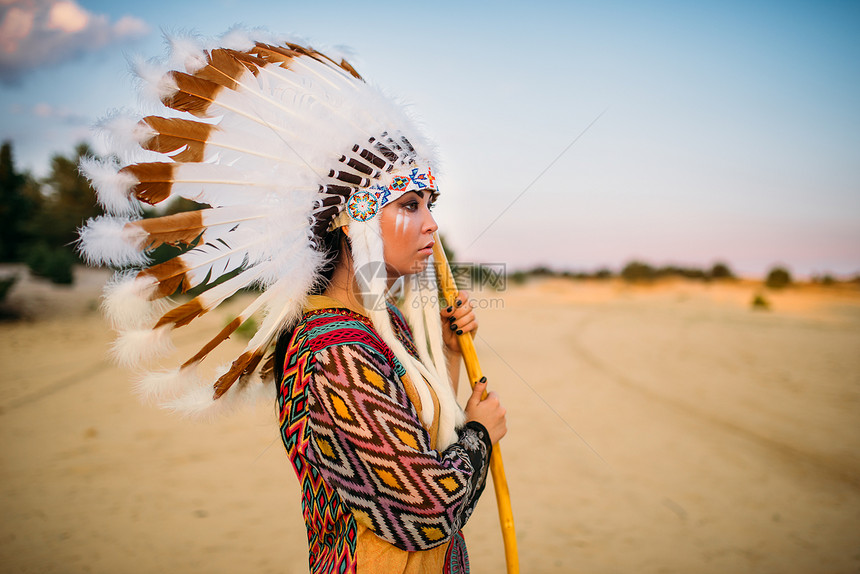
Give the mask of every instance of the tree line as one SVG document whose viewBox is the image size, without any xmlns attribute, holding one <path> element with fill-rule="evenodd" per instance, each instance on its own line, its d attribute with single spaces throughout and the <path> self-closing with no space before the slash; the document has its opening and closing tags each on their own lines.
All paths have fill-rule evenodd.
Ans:
<svg viewBox="0 0 860 574">
<path fill-rule="evenodd" d="M 35 275 L 43 276 L 58 284 L 71 284 L 73 280 L 72 266 L 80 261 L 75 250 L 78 230 L 87 219 L 103 213 L 97 204 L 94 190 L 77 167 L 82 158 L 96 156 L 87 143 L 78 144 L 70 156 L 56 154 L 51 160 L 47 177 L 37 178 L 26 172 L 18 171 L 15 167 L 12 142 L 6 141 L 0 147 L 0 262 L 25 262 Z"/>
<path fill-rule="evenodd" d="M 662 266 L 655 266 L 640 260 L 634 260 L 627 263 L 617 272 L 605 267 L 592 272 L 576 271 L 557 271 L 545 266 L 539 266 L 526 270 L 521 270 L 508 274 L 508 278 L 515 284 L 525 283 L 529 278 L 550 277 L 560 277 L 574 279 L 592 279 L 603 280 L 619 278 L 629 283 L 648 283 L 669 278 L 680 278 L 707 282 L 712 281 L 731 281 L 739 278 L 726 262 L 717 262 L 706 268 L 678 266 L 674 265 Z M 792 285 L 797 281 L 786 266 L 774 265 L 767 272 L 763 283 L 769 288 L 778 289 Z M 841 281 L 830 274 L 811 276 L 811 282 L 826 286 L 833 285 Z M 846 282 L 860 283 L 860 274 Z"/>
</svg>

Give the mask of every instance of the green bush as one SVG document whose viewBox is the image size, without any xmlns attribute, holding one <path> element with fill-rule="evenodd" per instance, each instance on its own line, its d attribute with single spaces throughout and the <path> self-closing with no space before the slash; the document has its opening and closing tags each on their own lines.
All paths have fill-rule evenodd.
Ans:
<svg viewBox="0 0 860 574">
<path fill-rule="evenodd" d="M 66 248 L 51 248 L 42 242 L 31 249 L 27 258 L 27 264 L 33 275 L 49 279 L 53 283 L 58 284 L 69 285 L 73 283 L 73 267 L 77 260 L 74 254 Z"/>
<path fill-rule="evenodd" d="M 528 277 L 526 273 L 522 271 L 517 271 L 508 275 L 508 279 L 515 285 L 521 285 L 527 282 Z"/>
<path fill-rule="evenodd" d="M 73 271 L 73 267 L 77 260 L 73 253 L 65 249 L 60 248 L 53 251 L 48 261 L 45 275 L 51 282 L 57 284 L 70 285 L 74 282 Z"/>
<path fill-rule="evenodd" d="M 51 249 L 46 243 L 39 243 L 28 250 L 26 257 L 26 262 L 32 274 L 39 276 L 44 276 L 44 272 L 47 267 L 47 262 L 50 257 Z"/>
<path fill-rule="evenodd" d="M 775 289 L 780 289 L 789 286 L 792 282 L 792 278 L 789 271 L 786 268 L 777 266 L 771 269 L 766 278 L 765 284 L 768 288 Z"/>
<path fill-rule="evenodd" d="M 752 310 L 770 310 L 770 304 L 761 293 L 757 293 L 754 297 L 751 303 Z"/>
<path fill-rule="evenodd" d="M 530 269 L 525 272 L 529 277 L 554 277 L 557 275 L 553 270 L 548 267 L 544 265 L 538 265 Z"/>
<path fill-rule="evenodd" d="M 710 278 L 718 280 L 727 279 L 732 279 L 735 277 L 733 273 L 726 263 L 718 262 L 713 265 L 713 266 L 709 274 Z"/>
<path fill-rule="evenodd" d="M 237 336 L 247 341 L 251 339 L 256 333 L 259 327 L 258 323 L 254 317 L 250 317 L 237 328 L 235 332 Z"/>
<path fill-rule="evenodd" d="M 653 281 L 656 276 L 656 270 L 649 264 L 639 261 L 632 261 L 626 265 L 621 272 L 621 277 L 628 282 Z"/>
</svg>

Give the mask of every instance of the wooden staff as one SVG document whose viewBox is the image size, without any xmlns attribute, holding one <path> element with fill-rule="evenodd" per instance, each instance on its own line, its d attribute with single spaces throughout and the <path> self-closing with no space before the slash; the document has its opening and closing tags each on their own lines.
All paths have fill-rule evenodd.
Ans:
<svg viewBox="0 0 860 574">
<path fill-rule="evenodd" d="M 494 485 L 504 546 L 508 574 L 519 574 L 518 554 L 514 523 L 508 487 L 503 464 L 498 442 L 491 451 L 490 468 Z M 436 234 L 433 250 L 437 276 L 440 288 L 448 306 L 455 306 L 458 292 L 452 272 L 446 257 L 438 234 Z M 473 388 L 483 376 L 470 332 L 457 336 L 470 384 Z"/>
</svg>

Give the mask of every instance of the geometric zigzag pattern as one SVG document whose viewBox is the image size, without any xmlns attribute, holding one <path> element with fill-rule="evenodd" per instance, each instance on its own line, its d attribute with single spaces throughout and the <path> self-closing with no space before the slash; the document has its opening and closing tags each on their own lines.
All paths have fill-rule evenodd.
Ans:
<svg viewBox="0 0 860 574">
<path fill-rule="evenodd" d="M 307 313 L 294 332 L 286 354 L 284 376 L 278 388 L 282 437 L 303 490 L 302 508 L 308 531 L 311 572 L 338 572 L 355 571 L 356 519 L 394 546 L 407 551 L 427 550 L 452 541 L 462 544 L 458 532 L 467 521 L 485 485 L 491 448 L 488 434 L 480 424 L 469 423 L 459 431 L 459 439 L 442 453 L 429 449 L 430 440 L 400 380 L 405 370 L 365 317 L 344 309 L 325 309 Z M 397 335 L 411 352 L 415 352 L 410 333 L 398 310 L 389 306 Z M 463 547 L 457 562 L 468 561 Z"/>
<path fill-rule="evenodd" d="M 284 379 L 279 387 L 278 399 L 280 410 L 280 429 L 282 438 L 302 489 L 302 512 L 307 526 L 310 573 L 356 573 L 355 555 L 357 535 L 357 527 L 353 516 L 332 487 L 325 482 L 316 466 L 309 461 L 307 456 L 310 439 L 307 411 L 309 391 L 308 383 L 311 378 L 313 369 L 312 352 L 300 341 L 293 337 L 286 355 Z"/>
</svg>

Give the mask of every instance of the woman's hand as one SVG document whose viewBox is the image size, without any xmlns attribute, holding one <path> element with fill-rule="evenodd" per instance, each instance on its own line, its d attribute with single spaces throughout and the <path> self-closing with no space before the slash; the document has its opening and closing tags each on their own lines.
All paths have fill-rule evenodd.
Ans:
<svg viewBox="0 0 860 574">
<path fill-rule="evenodd" d="M 506 409 L 502 406 L 496 392 L 489 392 L 486 398 L 481 398 L 487 386 L 486 377 L 483 377 L 475 386 L 465 408 L 467 422 L 473 420 L 482 424 L 488 431 L 492 444 L 496 444 L 507 433 L 506 418 Z"/>
<path fill-rule="evenodd" d="M 446 347 L 450 352 L 460 354 L 461 352 L 457 336 L 464 333 L 473 332 L 477 332 L 478 327 L 477 318 L 474 312 L 472 304 L 467 291 L 459 291 L 455 304 L 446 308 L 442 308 L 441 313 L 443 340 Z"/>
</svg>

